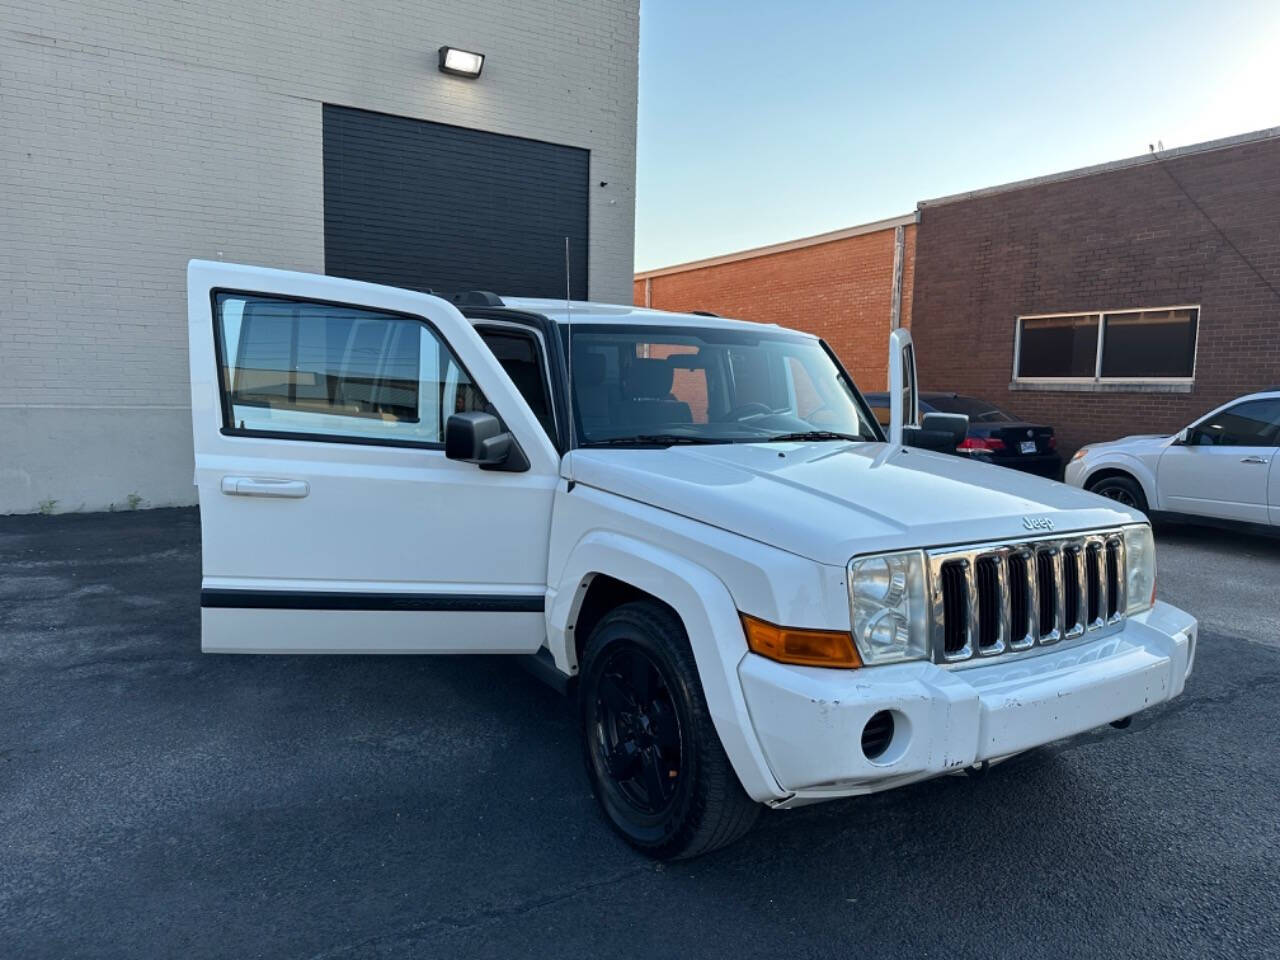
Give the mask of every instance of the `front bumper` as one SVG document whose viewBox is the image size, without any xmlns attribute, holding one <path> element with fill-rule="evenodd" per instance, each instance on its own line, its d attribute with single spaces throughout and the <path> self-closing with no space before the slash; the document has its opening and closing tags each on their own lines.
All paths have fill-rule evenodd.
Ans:
<svg viewBox="0 0 1280 960">
<path fill-rule="evenodd" d="M 1151 610 L 1128 618 L 1121 633 L 1073 645 L 1049 647 L 948 668 L 921 662 L 848 670 L 791 666 L 748 653 L 738 668 L 755 735 L 778 783 L 792 795 L 784 804 L 878 791 L 1013 754 L 1132 715 L 1181 694 L 1194 659 L 1197 623 L 1189 614 L 1159 601 Z M 868 720 L 881 710 L 892 713 L 894 734 L 884 752 L 872 761 L 862 752 L 862 732 Z"/>
</svg>

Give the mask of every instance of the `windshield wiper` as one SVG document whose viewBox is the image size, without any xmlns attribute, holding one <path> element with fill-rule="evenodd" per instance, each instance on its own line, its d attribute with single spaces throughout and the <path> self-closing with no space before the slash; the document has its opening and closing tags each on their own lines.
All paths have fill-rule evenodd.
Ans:
<svg viewBox="0 0 1280 960">
<path fill-rule="evenodd" d="M 733 442 L 725 439 L 673 434 L 644 434 L 639 435 L 587 441 L 581 445 L 587 447 L 610 446 L 647 446 L 689 444 L 720 444 Z"/>
<path fill-rule="evenodd" d="M 821 430 L 811 430 L 782 434 L 763 438 L 752 442 L 799 442 L 840 440 L 855 441 L 864 441 L 868 439 L 858 434 L 850 434 Z"/>
</svg>

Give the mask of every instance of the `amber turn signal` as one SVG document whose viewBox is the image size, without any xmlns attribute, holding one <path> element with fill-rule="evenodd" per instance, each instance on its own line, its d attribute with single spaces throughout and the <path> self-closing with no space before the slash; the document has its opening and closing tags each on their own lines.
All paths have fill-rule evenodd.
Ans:
<svg viewBox="0 0 1280 960">
<path fill-rule="evenodd" d="M 779 662 L 811 666 L 854 668 L 861 667 L 862 663 L 849 632 L 799 629 L 778 626 L 740 613 L 749 649 L 758 654 Z"/>
</svg>

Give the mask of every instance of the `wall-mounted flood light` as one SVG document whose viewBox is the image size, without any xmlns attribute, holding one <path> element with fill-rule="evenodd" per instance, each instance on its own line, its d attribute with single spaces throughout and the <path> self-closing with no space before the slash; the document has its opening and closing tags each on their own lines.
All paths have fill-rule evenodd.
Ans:
<svg viewBox="0 0 1280 960">
<path fill-rule="evenodd" d="M 483 54 L 463 50 L 442 45 L 439 49 L 439 70 L 444 73 L 475 79 L 479 77 L 482 69 L 485 58 Z"/>
</svg>

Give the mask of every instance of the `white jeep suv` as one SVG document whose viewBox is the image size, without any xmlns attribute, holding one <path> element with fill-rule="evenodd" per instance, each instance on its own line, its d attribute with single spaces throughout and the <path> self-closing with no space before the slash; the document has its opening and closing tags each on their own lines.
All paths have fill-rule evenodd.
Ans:
<svg viewBox="0 0 1280 960">
<path fill-rule="evenodd" d="M 891 336 L 892 417 L 887 437 L 832 352 L 816 337 L 772 326 L 624 307 L 465 295 L 453 303 L 431 295 L 334 278 L 193 260 L 188 269 L 191 400 L 203 550 L 202 649 L 214 653 L 517 654 L 578 701 L 587 774 L 607 820 L 632 845 L 656 857 L 690 856 L 724 845 L 748 830 L 762 805 L 782 807 L 881 790 L 994 761 L 1134 714 L 1180 694 L 1193 664 L 1197 622 L 1155 598 L 1155 550 L 1145 517 L 1125 505 L 1045 480 L 927 450 L 922 445 L 955 448 L 957 423 L 937 414 L 916 425 L 915 365 L 908 334 Z"/>
<path fill-rule="evenodd" d="M 1243 396 L 1223 405 L 1172 436 L 1133 436 L 1110 442 L 1087 445 L 1076 452 L 1065 471 L 1065 482 L 1104 495 L 1137 510 L 1260 525 L 1280 526 L 1280 397 L 1280 389 Z"/>
</svg>

